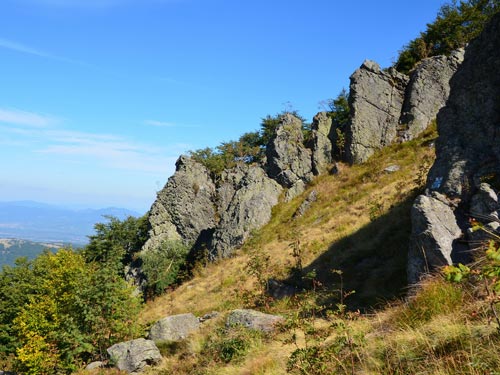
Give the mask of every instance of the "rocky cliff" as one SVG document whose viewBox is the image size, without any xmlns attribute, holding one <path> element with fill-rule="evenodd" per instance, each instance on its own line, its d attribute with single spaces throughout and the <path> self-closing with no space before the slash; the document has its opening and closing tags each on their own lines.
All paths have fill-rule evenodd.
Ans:
<svg viewBox="0 0 500 375">
<path fill-rule="evenodd" d="M 377 63 L 367 60 L 351 75 L 350 92 L 349 98 L 351 113 L 351 120 L 348 125 L 346 135 L 346 156 L 348 161 L 352 163 L 360 163 L 365 161 L 376 151 L 394 142 L 411 140 L 427 128 L 438 112 L 445 104 L 449 94 L 449 81 L 463 59 L 463 50 L 455 51 L 451 56 L 438 56 L 425 59 L 407 76 L 398 72 L 394 69 L 382 70 Z"/>
<path fill-rule="evenodd" d="M 201 163 L 182 155 L 177 162 L 177 169 L 158 196 L 149 213 L 150 233 L 144 251 L 157 247 L 162 241 L 173 239 L 208 250 L 209 258 L 227 257 L 246 240 L 252 231 L 265 225 L 271 219 L 271 211 L 280 199 L 288 201 L 300 195 L 316 175 L 332 170 L 335 162 L 334 155 L 338 154 L 337 131 L 331 117 L 325 112 L 320 112 L 314 117 L 311 127 L 311 137 L 305 142 L 300 119 L 288 113 L 282 116 L 265 150 L 265 160 L 251 165 L 241 163 L 234 168 L 226 170 L 215 180 Z M 351 118 L 345 135 L 347 160 L 354 163 L 363 162 L 375 151 L 394 142 L 412 139 L 425 129 L 448 98 L 449 80 L 462 60 L 462 54 L 458 52 L 449 57 L 440 56 L 424 60 L 408 77 L 391 69 L 383 70 L 374 62 L 367 60 L 351 77 L 349 100 Z"/>
<path fill-rule="evenodd" d="M 436 161 L 428 175 L 426 195 L 418 197 L 412 211 L 412 238 L 409 253 L 408 278 L 411 283 L 417 282 L 423 272 L 443 265 L 466 260 L 470 249 L 477 247 L 478 242 L 484 235 L 472 232 L 469 220 L 473 218 L 483 222 L 490 230 L 499 233 L 499 211 L 498 196 L 500 189 L 500 14 L 496 14 L 481 35 L 471 43 L 466 50 L 464 61 L 450 82 L 450 95 L 446 106 L 439 113 L 437 118 L 439 137 L 436 143 Z"/>
</svg>

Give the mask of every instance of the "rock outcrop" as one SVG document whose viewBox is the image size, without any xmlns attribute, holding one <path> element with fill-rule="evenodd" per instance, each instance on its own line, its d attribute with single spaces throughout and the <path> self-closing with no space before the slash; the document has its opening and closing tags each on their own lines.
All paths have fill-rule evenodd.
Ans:
<svg viewBox="0 0 500 375">
<path fill-rule="evenodd" d="M 436 194 L 432 196 L 420 195 L 413 205 L 411 214 L 412 222 L 412 234 L 408 259 L 408 278 L 409 283 L 414 283 L 418 281 L 417 275 L 432 271 L 437 267 L 446 265 L 452 263 L 452 252 L 454 248 L 454 243 L 462 237 L 462 232 L 456 221 L 453 209 L 447 204 L 445 199 Z"/>
<path fill-rule="evenodd" d="M 414 138 L 427 128 L 430 123 L 436 116 L 439 110 L 444 106 L 449 95 L 449 81 L 463 60 L 464 50 L 454 51 L 450 56 L 437 56 L 425 59 L 407 76 L 398 72 L 391 68 L 387 71 L 381 70 L 378 64 L 368 60 L 351 76 L 350 93 L 351 120 L 346 130 L 346 159 L 352 163 L 360 163 L 365 161 L 377 150 L 397 141 L 407 141 Z"/>
<path fill-rule="evenodd" d="M 142 338 L 116 344 L 107 349 L 109 355 L 114 366 L 120 370 L 132 374 L 136 374 L 144 371 L 147 367 L 156 365 L 160 363 L 162 359 L 162 357 L 158 349 L 153 341 Z"/>
<path fill-rule="evenodd" d="M 360 163 L 365 161 L 377 150 L 394 142 L 396 138 L 398 125 L 405 96 L 405 92 L 409 79 L 406 75 L 400 73 L 393 69 L 386 71 L 381 70 L 378 64 L 367 59 L 351 77 L 349 103 L 350 103 L 351 119 L 347 129 L 347 135 L 346 156 L 348 161 L 352 163 Z"/>
<path fill-rule="evenodd" d="M 279 323 L 284 321 L 283 317 L 275 315 L 267 314 L 255 310 L 245 309 L 239 309 L 237 310 L 233 310 L 229 315 L 226 320 L 226 327 L 241 326 L 245 327 L 245 328 L 257 330 L 265 332 L 270 332 L 274 331 Z"/>
<path fill-rule="evenodd" d="M 209 247 L 209 255 L 211 259 L 229 256 L 235 248 L 240 247 L 248 237 L 252 231 L 258 229 L 267 223 L 271 218 L 272 208 L 277 204 L 282 188 L 277 182 L 269 178 L 263 169 L 256 165 L 239 165 L 233 169 L 223 172 L 218 190 L 218 210 L 220 219 Z"/>
<path fill-rule="evenodd" d="M 420 63 L 410 75 L 410 81 L 406 90 L 405 100 L 403 105 L 398 132 L 398 138 L 403 141 L 413 139 L 428 127 L 431 121 L 435 119 L 438 112 L 446 103 L 449 96 L 450 86 L 449 84 L 450 80 L 463 60 L 465 50 L 461 49 L 453 52 L 450 56 L 437 56 L 425 59 Z"/>
<path fill-rule="evenodd" d="M 414 218 L 418 224 L 421 220 L 437 222 L 451 221 L 453 213 L 455 223 L 446 224 L 454 229 L 448 234 L 437 232 L 428 236 L 432 236 L 420 253 L 410 250 L 408 277 L 410 282 L 418 281 L 422 269 L 411 264 L 423 264 L 426 260 L 430 268 L 441 265 L 441 261 L 436 260 L 435 264 L 430 261 L 429 254 L 439 254 L 439 260 L 445 259 L 447 263 L 461 261 L 460 257 L 464 258 L 464 253 L 456 250 L 456 226 L 460 227 L 463 241 L 476 239 L 470 233 L 469 218 L 474 217 L 493 228 L 497 227 L 495 221 L 498 214 L 498 194 L 500 187 L 500 69 L 500 14 L 496 14 L 479 37 L 472 41 L 466 50 L 464 60 L 450 82 L 450 95 L 446 106 L 439 113 L 437 118 L 439 135 L 436 145 L 436 160 L 428 175 L 427 185 L 429 198 L 419 197 L 415 205 L 417 207 L 425 200 L 437 196 L 448 207 L 442 207 L 431 214 L 422 211 L 423 218 Z M 420 229 L 418 225 L 413 228 L 411 249 L 417 248 Z M 469 243 L 470 247 L 475 247 L 476 243 Z"/>
<path fill-rule="evenodd" d="M 181 240 L 186 243 L 194 243 L 198 238 L 201 231 L 216 227 L 216 211 L 214 201 L 216 187 L 205 167 L 191 158 L 182 155 L 176 162 L 176 171 L 164 187 L 158 194 L 149 214 L 149 220 L 151 228 L 148 240 L 143 249 L 147 251 L 160 245 L 163 240 Z"/>
<path fill-rule="evenodd" d="M 317 175 L 327 172 L 329 167 L 334 161 L 333 154 L 336 141 L 336 135 L 334 127 L 333 128 L 332 118 L 328 116 L 327 112 L 319 112 L 313 119 L 311 126 L 312 138 L 311 142 L 312 158 L 312 169 L 314 174 Z"/>
<path fill-rule="evenodd" d="M 312 166 L 311 151 L 303 145 L 304 141 L 301 120 L 291 114 L 286 114 L 281 117 L 281 123 L 277 128 L 275 133 L 266 148 L 267 166 L 268 175 L 284 187 L 288 189 L 286 199 L 289 200 L 302 193 L 305 189 L 307 183 L 313 179 Z"/>
<path fill-rule="evenodd" d="M 179 341 L 186 339 L 188 335 L 198 330 L 200 325 L 199 319 L 191 313 L 187 313 L 172 316 L 168 316 L 156 322 L 151 328 L 148 338 L 156 343 L 164 342 Z"/>
<path fill-rule="evenodd" d="M 320 112 L 314 117 L 311 127 L 311 135 L 306 148 L 304 141 L 302 121 L 291 113 L 283 114 L 265 150 L 266 160 L 249 166 L 242 162 L 232 169 L 223 171 L 214 181 L 207 168 L 190 157 L 182 156 L 177 160 L 175 173 L 160 192 L 149 213 L 150 233 L 143 251 L 157 248 L 164 240 L 180 240 L 193 246 L 194 258 L 198 249 L 208 250 L 209 260 L 230 256 L 234 250 L 242 245 L 253 230 L 259 229 L 270 220 L 272 208 L 277 204 L 280 196 L 285 188 L 284 200 L 288 201 L 304 192 L 314 176 L 328 171 L 335 162 L 334 155 L 340 155 L 337 144 L 338 135 L 331 119 L 326 112 Z M 424 60 L 409 76 L 399 73 L 395 69 L 383 70 L 374 62 L 367 60 L 351 77 L 349 101 L 351 118 L 346 130 L 345 141 L 342 152 L 351 163 L 363 162 L 377 150 L 398 140 L 402 141 L 411 139 L 424 130 L 448 97 L 448 82 L 461 60 L 461 52 L 456 52 L 449 57 L 439 56 Z M 131 275 L 140 282 L 140 270 L 131 269 L 138 275 Z"/>
</svg>

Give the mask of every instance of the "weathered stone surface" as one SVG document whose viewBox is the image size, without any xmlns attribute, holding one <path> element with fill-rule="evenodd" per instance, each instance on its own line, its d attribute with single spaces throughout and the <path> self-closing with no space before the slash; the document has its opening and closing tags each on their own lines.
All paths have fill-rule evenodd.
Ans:
<svg viewBox="0 0 500 375">
<path fill-rule="evenodd" d="M 144 251 L 157 247 L 165 240 L 181 240 L 187 243 L 194 243 L 203 230 L 215 227 L 216 223 L 216 214 L 214 204 L 215 185 L 210 177 L 207 169 L 201 164 L 186 156 L 181 156 L 176 163 L 176 172 L 169 179 L 165 187 L 159 193 L 149 213 L 149 220 L 151 228 L 148 240 L 144 247 Z"/>
<path fill-rule="evenodd" d="M 156 322 L 151 328 L 148 338 L 156 343 L 170 341 L 180 341 L 185 339 L 190 334 L 198 330 L 200 325 L 199 319 L 191 313 L 187 313 L 172 316 L 168 316 Z"/>
<path fill-rule="evenodd" d="M 451 207 L 434 197 L 429 197 L 421 194 L 416 200 L 412 208 L 411 216 L 412 222 L 412 228 L 411 243 L 408 260 L 408 282 L 413 283 L 418 282 L 419 278 L 422 273 L 432 271 L 435 267 L 447 265 L 452 263 L 452 258 L 453 242 L 462 236 L 462 232 L 456 221 L 455 215 Z"/>
<path fill-rule="evenodd" d="M 470 226 L 467 221 L 472 213 L 498 215 L 495 209 L 498 198 L 493 186 L 483 184 L 486 180 L 498 185 L 500 178 L 500 69 L 500 14 L 496 14 L 492 19 L 480 36 L 471 42 L 465 52 L 464 60 L 450 81 L 450 94 L 446 106 L 440 110 L 437 117 L 439 137 L 436 143 L 436 160 L 429 173 L 427 182 L 428 192 L 433 197 L 417 198 L 414 208 L 416 218 L 410 247 L 408 273 L 410 282 L 416 282 L 426 263 L 430 268 L 455 261 L 461 253 L 454 248 L 457 244 L 455 239 L 467 232 L 472 240 L 477 239 L 476 235 L 470 235 Z M 434 204 L 434 209 L 421 209 L 422 203 L 437 196 L 445 197 L 440 204 Z M 433 223 L 439 230 L 434 233 L 425 231 L 424 223 Z M 486 219 L 485 224 L 495 230 L 498 223 L 490 222 Z M 451 211 L 454 215 L 455 225 L 451 223 Z M 459 234 L 456 222 L 463 230 Z M 476 247 L 477 243 L 472 242 L 470 247 Z"/>
<path fill-rule="evenodd" d="M 428 176 L 429 186 L 439 177 L 442 181 L 440 188 L 434 189 L 448 195 L 457 197 L 470 195 L 474 187 L 478 187 L 482 179 L 490 175 L 494 177 L 500 175 L 500 107 L 499 103 L 500 89 L 500 15 L 495 15 L 489 24 L 478 38 L 472 41 L 466 50 L 464 61 L 451 80 L 450 85 L 451 89 L 449 99 L 446 106 L 438 113 L 438 127 L 439 137 L 436 143 L 436 149 L 437 159 Z"/>
<path fill-rule="evenodd" d="M 305 214 L 310 207 L 312 203 L 314 203 L 317 199 L 317 194 L 316 190 L 312 190 L 306 198 L 302 203 L 294 214 L 294 217 L 299 217 Z"/>
<path fill-rule="evenodd" d="M 439 110 L 445 105 L 449 95 L 450 88 L 449 81 L 463 60 L 465 51 L 461 49 L 454 52 L 449 56 L 436 56 L 425 59 L 410 73 L 410 80 L 406 92 L 398 135 L 400 141 L 406 141 L 414 138 L 427 128 L 431 121 L 434 120 Z"/>
<path fill-rule="evenodd" d="M 272 332 L 276 327 L 276 325 L 284 320 L 283 317 L 264 313 L 258 311 L 247 309 L 238 309 L 231 312 L 227 318 L 226 323 L 226 327 L 241 326 L 251 329 L 257 330 L 265 332 Z"/>
<path fill-rule="evenodd" d="M 104 368 L 106 364 L 105 363 L 105 362 L 100 361 L 96 361 L 88 364 L 85 368 L 85 370 L 90 371 L 101 368 Z M 0 375 L 2 375 L 1 373 L 0 371 Z"/>
<path fill-rule="evenodd" d="M 398 165 L 390 165 L 388 166 L 383 170 L 387 173 L 393 173 L 398 171 L 402 168 Z"/>
<path fill-rule="evenodd" d="M 278 199 L 282 191 L 282 187 L 275 181 L 269 178 L 263 169 L 256 165 L 239 165 L 222 173 L 220 186 L 217 191 L 218 195 L 218 210 L 220 219 L 209 247 L 209 254 L 212 259 L 229 256 L 235 248 L 241 246 L 253 230 L 257 229 L 268 223 L 271 218 L 272 208 L 278 203 Z"/>
<path fill-rule="evenodd" d="M 311 151 L 303 145 L 303 136 L 300 119 L 290 114 L 286 114 L 281 117 L 281 123 L 277 128 L 275 133 L 266 148 L 267 166 L 268 175 L 284 187 L 293 190 L 293 194 L 288 195 L 287 198 L 290 199 L 296 195 L 302 193 L 305 183 L 310 182 L 313 177 L 311 155 Z"/>
<path fill-rule="evenodd" d="M 351 163 L 360 163 L 366 161 L 375 151 L 388 145 L 396 140 L 398 124 L 404 100 L 405 90 L 409 77 L 392 69 L 388 71 L 382 71 L 377 63 L 367 60 L 362 65 L 351 77 L 349 101 L 351 114 L 351 120 L 347 126 L 346 137 L 346 158 Z"/>
<path fill-rule="evenodd" d="M 498 209 L 500 208 L 497 194 L 494 190 L 489 184 L 485 183 L 481 183 L 478 188 L 476 194 L 472 195 L 470 206 L 470 212 L 471 216 L 477 219 L 485 221 L 492 221 L 498 218 Z"/>
<path fill-rule="evenodd" d="M 120 370 L 133 374 L 139 373 L 143 371 L 149 366 L 153 366 L 159 364 L 162 358 L 160 353 L 154 342 L 143 338 L 140 338 L 135 340 L 116 344 L 107 349 L 107 351 L 111 359 L 111 363 Z"/>
<path fill-rule="evenodd" d="M 330 165 L 334 161 L 333 156 L 333 145 L 335 141 L 335 130 L 332 126 L 332 118 L 328 116 L 327 112 L 319 112 L 313 119 L 311 126 L 311 139 L 312 161 L 312 165 L 313 173 L 316 175 L 327 172 Z"/>
</svg>

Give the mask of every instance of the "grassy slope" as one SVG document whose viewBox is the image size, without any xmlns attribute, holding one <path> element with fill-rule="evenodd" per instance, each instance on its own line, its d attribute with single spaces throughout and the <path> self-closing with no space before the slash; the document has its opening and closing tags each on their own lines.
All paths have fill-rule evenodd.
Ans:
<svg viewBox="0 0 500 375">
<path fill-rule="evenodd" d="M 341 165 L 339 175 L 318 177 L 305 193 L 291 202 L 278 205 L 269 224 L 257 232 L 233 258 L 196 269 L 194 277 L 175 290 L 147 304 L 141 314 L 142 323 L 147 325 L 167 315 L 188 312 L 198 315 L 218 310 L 221 316 L 204 323 L 202 330 L 184 343 L 162 348 L 165 358 L 161 366 L 151 370 L 148 374 L 379 374 L 500 374 L 499 339 L 494 327 L 488 324 L 488 309 L 486 304 L 474 297 L 472 292 L 446 283 L 438 277 L 426 282 L 419 293 L 404 303 L 397 299 L 405 290 L 405 269 L 410 227 L 409 209 L 416 193 L 422 188 L 424 178 L 434 156 L 429 143 L 436 136 L 432 130 L 420 138 L 403 145 L 394 145 L 380 152 L 364 165 L 350 167 Z M 241 331 L 222 332 L 225 314 L 230 310 L 245 307 L 285 315 L 286 323 L 277 333 L 267 336 Z M 296 297 L 275 301 L 263 296 L 263 281 L 271 278 L 293 283 L 305 290 Z M 295 211 L 312 190 L 316 190 L 318 199 L 302 217 L 293 218 Z M 353 309 L 361 308 L 362 312 L 346 313 L 338 306 L 340 291 L 357 291 L 344 300 Z M 402 168 L 396 173 L 383 172 L 392 163 Z M 339 284 L 340 276 L 331 269 L 342 270 L 343 285 Z M 230 361 L 224 359 L 228 351 L 234 355 Z"/>
</svg>

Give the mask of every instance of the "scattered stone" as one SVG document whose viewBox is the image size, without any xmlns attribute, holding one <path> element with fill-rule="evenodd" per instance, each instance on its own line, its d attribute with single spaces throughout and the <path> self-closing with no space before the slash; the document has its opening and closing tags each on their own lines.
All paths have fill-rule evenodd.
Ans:
<svg viewBox="0 0 500 375">
<path fill-rule="evenodd" d="M 220 315 L 219 312 L 215 311 L 213 311 L 211 312 L 206 314 L 199 318 L 199 322 L 202 323 L 208 320 L 213 319 L 219 316 Z"/>
<path fill-rule="evenodd" d="M 245 327 L 245 328 L 257 330 L 265 332 L 272 332 L 276 327 L 276 325 L 284 320 L 283 317 L 264 313 L 258 311 L 247 309 L 240 309 L 236 310 L 233 310 L 229 315 L 226 321 L 226 327 L 241 326 Z"/>
<path fill-rule="evenodd" d="M 89 371 L 97 369 L 104 368 L 106 365 L 106 363 L 102 361 L 96 361 L 88 364 L 85 368 L 85 370 Z M 1 372 L 0 374 L 1 375 Z"/>
<path fill-rule="evenodd" d="M 391 165 L 387 167 L 383 170 L 388 173 L 392 173 L 396 172 L 400 170 L 400 166 L 398 165 Z"/>
<path fill-rule="evenodd" d="M 303 216 L 314 202 L 317 201 L 317 194 L 316 190 L 312 190 L 310 193 L 302 203 L 294 214 L 293 217 L 298 217 Z"/>
<path fill-rule="evenodd" d="M 122 371 L 132 374 L 136 374 L 142 372 L 148 367 L 157 365 L 161 362 L 162 357 L 158 349 L 152 340 L 147 340 L 143 338 L 140 338 L 135 340 L 119 343 L 114 345 L 107 349 L 107 351 L 110 357 L 110 362 L 117 368 Z"/>
<path fill-rule="evenodd" d="M 188 335 L 198 330 L 200 322 L 198 318 L 191 313 L 187 313 L 172 316 L 168 316 L 156 322 L 151 328 L 148 338 L 156 343 L 172 341 L 180 341 L 186 339 Z"/>
</svg>

